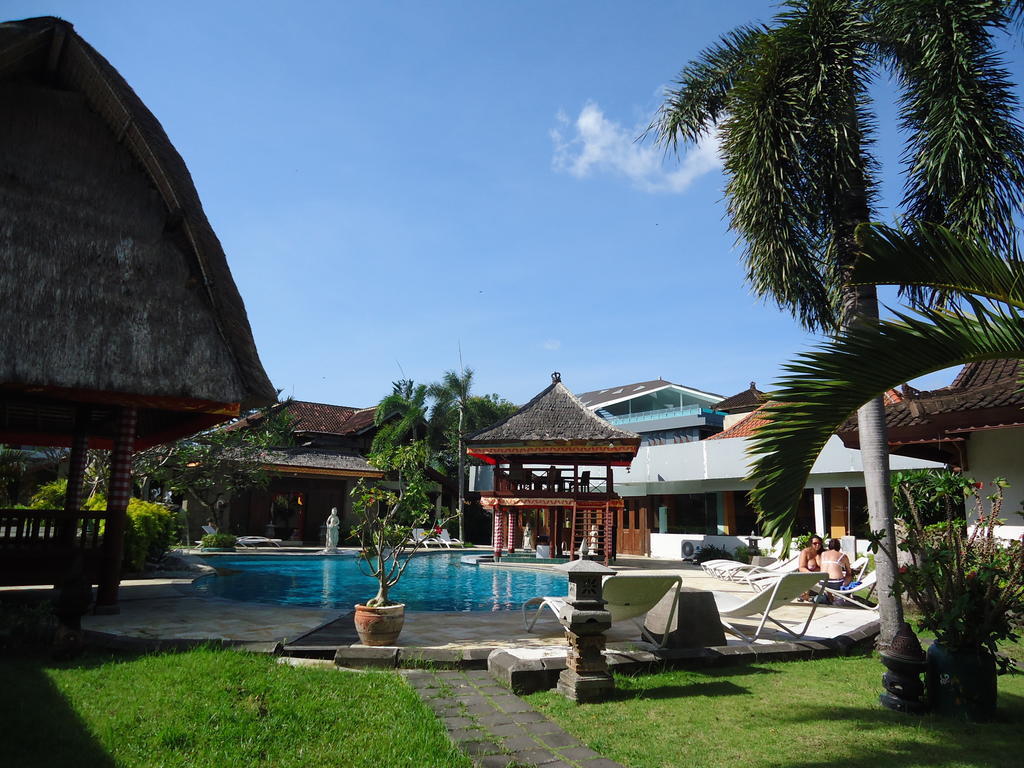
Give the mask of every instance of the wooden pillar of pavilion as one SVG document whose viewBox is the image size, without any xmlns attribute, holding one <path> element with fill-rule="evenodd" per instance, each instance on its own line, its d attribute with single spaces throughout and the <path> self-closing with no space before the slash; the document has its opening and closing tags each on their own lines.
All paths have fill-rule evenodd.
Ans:
<svg viewBox="0 0 1024 768">
<path fill-rule="evenodd" d="M 62 525 L 59 536 L 62 547 L 72 547 L 77 533 L 77 525 L 72 516 L 80 510 L 84 483 L 84 478 L 89 440 L 88 431 L 88 423 L 91 410 L 86 406 L 80 406 L 76 411 L 74 431 L 71 442 L 64 510 L 68 518 Z"/>
<path fill-rule="evenodd" d="M 107 516 L 103 540 L 103 549 L 95 612 L 107 614 L 119 612 L 118 595 L 126 525 L 126 511 L 131 492 L 131 460 L 134 447 L 138 411 L 132 406 L 123 406 L 119 409 L 117 427 L 111 459 L 110 476 L 107 499 Z"/>
</svg>

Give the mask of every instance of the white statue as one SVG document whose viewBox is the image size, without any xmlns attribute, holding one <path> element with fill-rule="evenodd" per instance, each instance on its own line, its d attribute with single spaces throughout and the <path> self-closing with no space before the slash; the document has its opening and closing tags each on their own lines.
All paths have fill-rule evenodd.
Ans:
<svg viewBox="0 0 1024 768">
<path fill-rule="evenodd" d="M 330 514 L 326 522 L 326 533 L 325 552 L 332 553 L 337 551 L 337 547 L 339 535 L 340 521 L 336 507 L 332 507 Z"/>
<path fill-rule="evenodd" d="M 593 525 L 590 531 L 589 538 L 589 554 L 598 554 L 598 529 L 596 525 Z"/>
<path fill-rule="evenodd" d="M 522 548 L 525 550 L 529 550 L 533 548 L 533 537 L 531 527 L 529 523 L 526 523 L 523 530 L 523 541 Z"/>
</svg>

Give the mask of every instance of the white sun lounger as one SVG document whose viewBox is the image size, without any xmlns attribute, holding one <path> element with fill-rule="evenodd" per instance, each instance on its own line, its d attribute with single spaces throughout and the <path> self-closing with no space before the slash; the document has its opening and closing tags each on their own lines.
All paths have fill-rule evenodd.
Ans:
<svg viewBox="0 0 1024 768">
<path fill-rule="evenodd" d="M 441 546 L 443 544 L 440 540 L 428 533 L 422 528 L 413 528 L 410 537 L 405 544 L 408 546 L 415 546 L 419 545 L 428 548 L 433 545 Z"/>
<path fill-rule="evenodd" d="M 672 575 L 616 574 L 603 580 L 603 596 L 606 601 L 605 609 L 611 614 L 612 623 L 641 617 L 657 605 L 669 590 L 674 590 L 676 599 L 682 584 L 681 577 Z M 522 605 L 524 624 L 528 632 L 532 630 L 543 608 L 548 607 L 557 617 L 563 617 L 569 606 L 566 597 L 533 597 Z M 667 639 L 678 601 L 674 599 L 662 636 L 662 643 Z M 530 606 L 538 606 L 531 619 L 527 615 Z"/>
<path fill-rule="evenodd" d="M 442 545 L 448 548 L 452 546 L 460 547 L 464 546 L 462 540 L 456 537 L 450 535 L 447 529 L 442 529 L 438 535 L 438 539 Z"/>
<path fill-rule="evenodd" d="M 248 536 L 241 536 L 236 538 L 236 543 L 244 547 L 255 547 L 261 544 L 272 544 L 277 547 L 280 547 L 282 540 L 261 536 L 252 535 Z"/>
<path fill-rule="evenodd" d="M 781 606 L 787 605 L 822 581 L 822 573 L 792 573 L 784 574 L 769 588 L 751 595 L 712 591 L 725 630 L 751 643 L 758 639 L 769 621 L 795 638 L 801 638 L 806 632 L 817 606 L 817 602 L 811 602 L 808 616 L 801 629 L 797 631 L 787 626 L 772 616 L 772 612 Z M 759 625 L 753 635 L 747 635 L 731 624 L 727 619 L 744 618 L 755 618 L 761 616 Z"/>
<path fill-rule="evenodd" d="M 868 602 L 867 598 L 872 594 L 876 586 L 877 571 L 871 571 L 852 586 L 839 589 L 824 587 L 824 592 L 835 598 L 843 599 L 845 605 L 850 605 L 867 610 L 877 610 L 878 606 Z M 865 589 L 869 590 L 866 596 L 861 596 L 857 594 Z"/>
<path fill-rule="evenodd" d="M 775 574 L 795 571 L 799 564 L 799 555 L 784 560 L 780 560 L 767 566 L 758 566 L 727 560 L 709 561 L 710 566 L 704 570 L 719 579 L 734 581 L 744 581 L 750 574 L 761 573 L 768 573 Z"/>
</svg>

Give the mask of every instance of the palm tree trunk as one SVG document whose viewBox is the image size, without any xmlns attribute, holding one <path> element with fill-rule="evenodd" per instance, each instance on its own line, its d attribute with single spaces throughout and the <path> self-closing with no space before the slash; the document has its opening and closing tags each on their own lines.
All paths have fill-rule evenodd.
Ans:
<svg viewBox="0 0 1024 768">
<path fill-rule="evenodd" d="M 876 554 L 877 590 L 879 605 L 880 633 L 877 644 L 880 649 L 888 648 L 896 631 L 903 620 L 902 604 L 892 589 L 896 570 L 894 512 L 889 474 L 889 459 L 884 400 L 881 395 L 858 409 L 858 429 L 871 531 L 883 533 L 882 543 L 885 551 Z M 861 251 L 855 235 L 857 227 L 871 221 L 866 172 L 868 165 L 864 150 L 861 122 L 855 103 L 851 101 L 849 108 L 850 146 L 857 149 L 849 155 L 852 161 L 845 165 L 846 193 L 841 196 L 836 234 L 839 267 L 846 283 L 843 289 L 839 321 L 841 330 L 862 322 L 872 322 L 879 318 L 877 291 L 874 286 L 853 287 L 846 279 Z"/>
<path fill-rule="evenodd" d="M 875 569 L 877 573 L 877 592 L 879 607 L 880 633 L 877 644 L 880 650 L 888 648 L 896 631 L 904 620 L 902 602 L 893 592 L 897 565 L 893 559 L 897 550 L 889 466 L 889 457 L 884 399 L 879 396 L 858 409 L 858 427 L 861 457 L 863 466 L 871 532 L 882 532 L 881 547 L 875 558 Z M 857 303 L 858 318 L 878 318 L 877 292 L 872 288 L 860 290 Z"/>
</svg>

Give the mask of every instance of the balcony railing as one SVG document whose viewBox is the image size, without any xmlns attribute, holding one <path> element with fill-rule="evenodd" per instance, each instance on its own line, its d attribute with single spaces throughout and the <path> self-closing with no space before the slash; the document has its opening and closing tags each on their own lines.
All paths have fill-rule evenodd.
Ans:
<svg viewBox="0 0 1024 768">
<path fill-rule="evenodd" d="M 588 471 L 575 476 L 558 470 L 553 474 L 546 470 L 538 470 L 522 469 L 509 471 L 495 470 L 495 491 L 499 493 L 520 493 L 526 496 L 535 495 L 539 497 L 555 494 L 595 494 L 602 495 L 607 494 L 607 483 L 604 477 L 591 478 Z"/>
<path fill-rule="evenodd" d="M 602 417 L 611 424 L 619 425 L 689 416 L 709 416 L 718 415 L 716 411 L 696 406 L 691 407 L 673 408 L 622 415 L 613 415 L 598 411 Z"/>
</svg>

